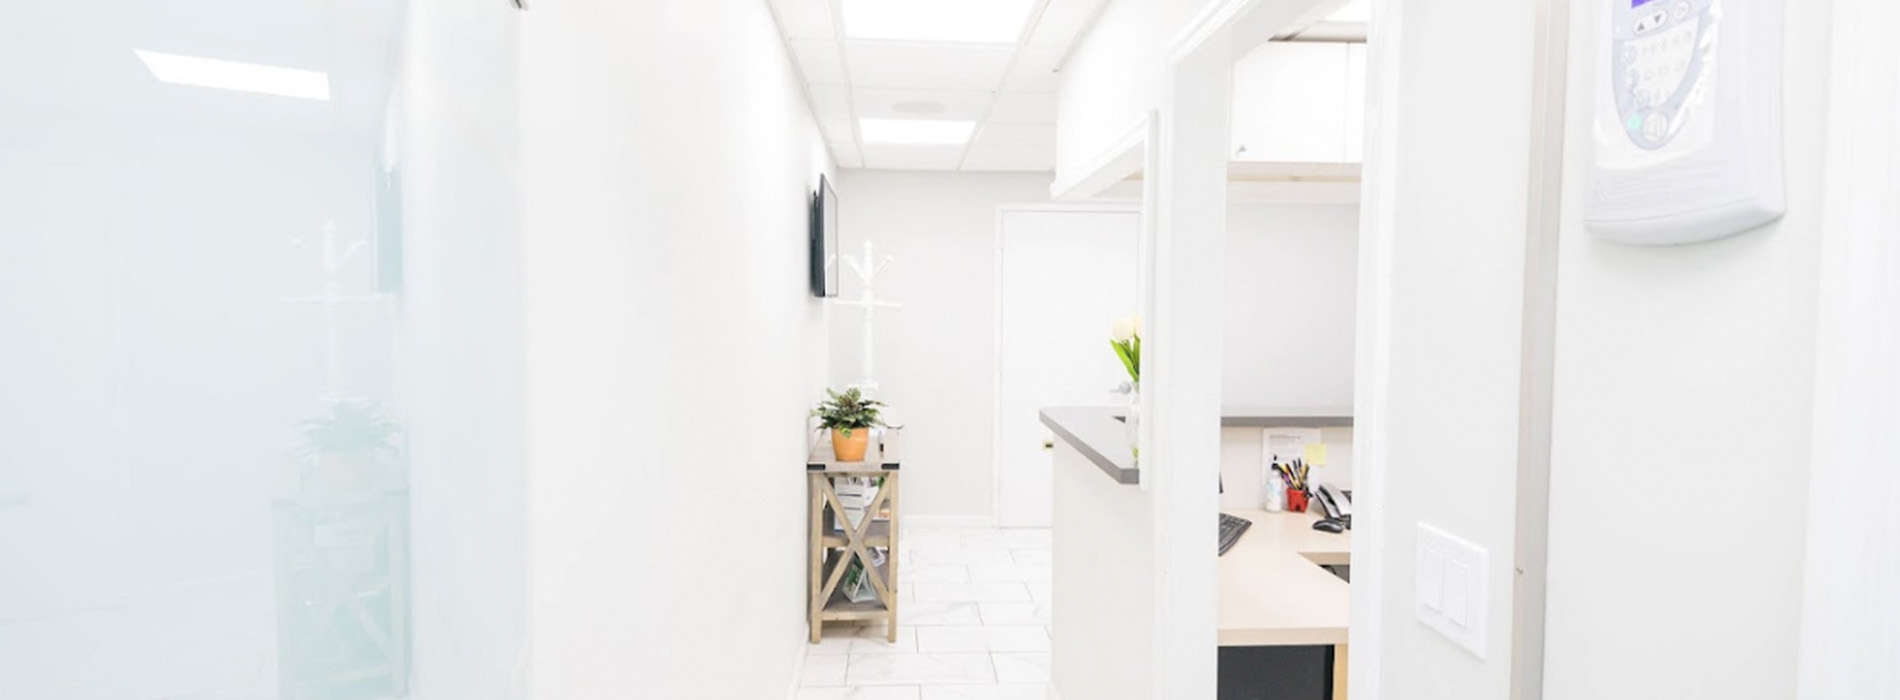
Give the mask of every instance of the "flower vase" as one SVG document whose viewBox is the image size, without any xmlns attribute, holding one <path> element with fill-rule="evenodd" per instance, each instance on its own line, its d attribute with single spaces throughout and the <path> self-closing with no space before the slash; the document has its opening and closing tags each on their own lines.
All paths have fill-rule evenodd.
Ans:
<svg viewBox="0 0 1900 700">
<path fill-rule="evenodd" d="M 1125 428 L 1126 438 L 1132 454 L 1138 461 L 1140 449 L 1140 435 L 1141 401 L 1138 385 L 1129 392 L 1130 400 L 1125 420 Z"/>
</svg>

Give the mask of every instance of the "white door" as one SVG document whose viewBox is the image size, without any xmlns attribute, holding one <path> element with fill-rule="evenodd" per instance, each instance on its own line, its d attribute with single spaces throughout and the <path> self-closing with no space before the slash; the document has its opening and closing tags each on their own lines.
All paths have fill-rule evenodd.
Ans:
<svg viewBox="0 0 1900 700">
<path fill-rule="evenodd" d="M 1137 258 L 1140 214 L 1127 210 L 1004 211 L 1001 217 L 999 350 L 998 479 L 998 523 L 1005 527 L 1049 527 L 1052 519 L 1052 453 L 1044 447 L 1054 435 L 1040 422 L 1039 411 L 1048 406 L 1125 405 L 1126 399 L 1112 393 L 1128 376 L 1108 344 L 1113 320 L 1138 313 Z"/>
</svg>

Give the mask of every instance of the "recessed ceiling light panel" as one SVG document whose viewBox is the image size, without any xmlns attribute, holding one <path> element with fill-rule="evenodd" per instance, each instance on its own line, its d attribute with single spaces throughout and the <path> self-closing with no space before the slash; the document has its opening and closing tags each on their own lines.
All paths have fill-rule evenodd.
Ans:
<svg viewBox="0 0 1900 700">
<path fill-rule="evenodd" d="M 328 75 L 322 72 L 140 50 L 134 51 L 150 71 L 160 82 L 322 101 L 331 99 Z"/>
<path fill-rule="evenodd" d="M 867 119 L 860 119 L 860 134 L 865 144 L 942 145 L 961 145 L 968 142 L 974 130 L 975 122 L 967 121 L 896 119 Z"/>
<path fill-rule="evenodd" d="M 846 38 L 930 42 L 998 44 L 1016 44 L 1021 36 L 1036 5 L 1036 0 L 840 0 Z"/>
</svg>

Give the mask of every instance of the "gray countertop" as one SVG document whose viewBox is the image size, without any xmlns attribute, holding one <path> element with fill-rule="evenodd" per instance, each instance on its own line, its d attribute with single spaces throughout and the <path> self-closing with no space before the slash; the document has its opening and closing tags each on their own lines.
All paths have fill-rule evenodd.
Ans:
<svg viewBox="0 0 1900 700">
<path fill-rule="evenodd" d="M 1061 439 L 1077 449 L 1111 478 L 1122 484 L 1139 484 L 1139 475 L 1123 418 L 1126 409 L 1103 407 L 1051 407 L 1041 411 L 1041 421 Z"/>
<path fill-rule="evenodd" d="M 1109 407 L 1051 407 L 1041 411 L 1041 421 L 1061 439 L 1079 451 L 1111 478 L 1122 484 L 1135 484 L 1140 481 L 1123 420 L 1125 409 Z M 1223 409 L 1221 423 L 1223 427 L 1254 428 L 1310 428 L 1351 427 L 1354 422 L 1350 408 L 1298 408 L 1230 407 Z"/>
</svg>

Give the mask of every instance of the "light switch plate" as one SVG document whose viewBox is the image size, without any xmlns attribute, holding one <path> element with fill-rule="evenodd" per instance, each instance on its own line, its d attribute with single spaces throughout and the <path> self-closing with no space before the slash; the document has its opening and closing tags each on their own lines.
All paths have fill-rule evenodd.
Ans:
<svg viewBox="0 0 1900 700">
<path fill-rule="evenodd" d="M 1424 523 L 1418 523 L 1415 575 L 1417 575 L 1415 613 L 1421 622 L 1481 659 L 1487 655 L 1486 638 L 1488 599 L 1488 553 L 1484 548 Z"/>
</svg>

